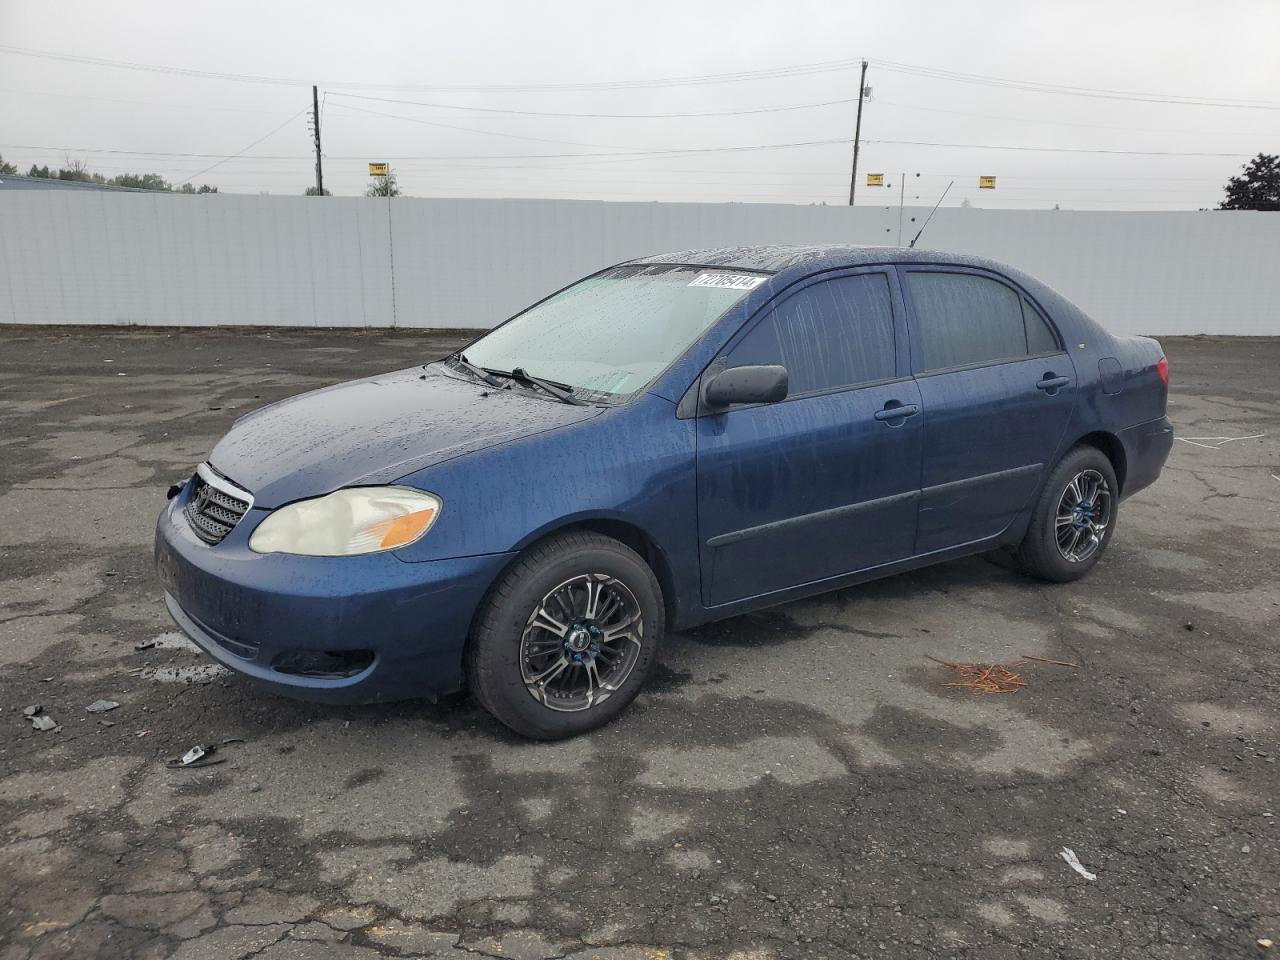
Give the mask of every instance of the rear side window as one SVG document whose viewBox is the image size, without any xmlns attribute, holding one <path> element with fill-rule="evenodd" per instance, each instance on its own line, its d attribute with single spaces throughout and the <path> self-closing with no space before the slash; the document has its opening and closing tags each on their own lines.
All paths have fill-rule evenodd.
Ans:
<svg viewBox="0 0 1280 960">
<path fill-rule="evenodd" d="M 932 272 L 908 272 L 907 284 L 915 316 L 914 334 L 919 340 L 923 371 L 934 370 L 1028 355 L 1020 295 L 1005 285 L 981 276 Z"/>
<path fill-rule="evenodd" d="M 789 373 L 789 394 L 795 395 L 893 378 L 896 374 L 893 316 L 887 277 L 879 272 L 838 278 L 811 285 L 785 300 L 750 331 L 730 354 L 730 366 L 782 363 Z"/>
<path fill-rule="evenodd" d="M 1022 305 L 1026 330 L 1028 352 L 1033 355 L 1053 352 L 1057 352 L 1060 348 L 1054 335 L 1041 315 L 1024 298 Z"/>
<path fill-rule="evenodd" d="M 915 310 L 916 324 L 915 334 L 919 338 L 923 372 L 957 366 L 1056 352 L 1061 349 L 1054 333 L 1041 314 L 1025 299 L 1003 284 L 981 276 L 930 272 L 909 272 L 907 276 L 907 286 Z"/>
</svg>

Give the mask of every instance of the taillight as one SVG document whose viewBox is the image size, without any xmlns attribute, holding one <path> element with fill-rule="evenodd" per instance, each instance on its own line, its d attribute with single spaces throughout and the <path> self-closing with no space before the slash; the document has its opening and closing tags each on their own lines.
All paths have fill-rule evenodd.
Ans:
<svg viewBox="0 0 1280 960">
<path fill-rule="evenodd" d="M 1169 368 L 1167 358 L 1162 355 L 1156 366 L 1157 372 L 1167 389 L 1169 385 Z"/>
</svg>

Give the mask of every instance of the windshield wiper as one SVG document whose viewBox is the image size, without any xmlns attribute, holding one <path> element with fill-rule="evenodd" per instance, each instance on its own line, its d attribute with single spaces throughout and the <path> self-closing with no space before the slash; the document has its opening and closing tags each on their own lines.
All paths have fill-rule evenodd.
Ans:
<svg viewBox="0 0 1280 960">
<path fill-rule="evenodd" d="M 487 384 L 496 388 L 504 388 L 504 384 L 482 368 L 470 363 L 462 352 L 449 356 L 450 360 Z"/>
<path fill-rule="evenodd" d="M 573 405 L 586 405 L 585 401 L 573 395 L 572 389 L 569 385 L 556 383 L 532 376 L 523 367 L 516 367 L 509 371 L 505 371 L 488 368 L 483 368 L 485 373 L 505 377 L 520 383 L 540 389 L 565 403 Z"/>
</svg>

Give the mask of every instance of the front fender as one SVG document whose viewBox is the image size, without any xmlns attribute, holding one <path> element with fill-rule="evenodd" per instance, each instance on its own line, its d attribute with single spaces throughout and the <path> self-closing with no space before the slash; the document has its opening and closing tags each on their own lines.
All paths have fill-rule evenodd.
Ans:
<svg viewBox="0 0 1280 960">
<path fill-rule="evenodd" d="M 435 493 L 444 503 L 438 520 L 425 538 L 396 553 L 403 561 L 414 562 L 517 551 L 560 528 L 592 521 L 624 524 L 643 533 L 662 553 L 680 590 L 698 583 L 696 521 L 694 421 L 677 419 L 673 402 L 647 394 L 633 402 L 586 421 L 453 460 L 401 478 L 397 482 Z"/>
</svg>

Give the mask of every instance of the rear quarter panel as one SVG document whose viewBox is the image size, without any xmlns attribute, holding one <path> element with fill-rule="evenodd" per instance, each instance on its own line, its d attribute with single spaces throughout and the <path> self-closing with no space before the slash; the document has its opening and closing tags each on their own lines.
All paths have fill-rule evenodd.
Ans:
<svg viewBox="0 0 1280 960">
<path fill-rule="evenodd" d="M 1085 436 L 1103 433 L 1120 449 L 1110 449 L 1122 482 L 1121 497 L 1126 497 L 1156 480 L 1173 441 L 1167 418 L 1167 389 L 1156 367 L 1164 352 L 1156 340 L 1145 337 L 1115 337 L 1064 299 L 1055 306 L 1053 314 L 1075 363 L 1079 379 L 1078 404 L 1060 455 Z"/>
</svg>

